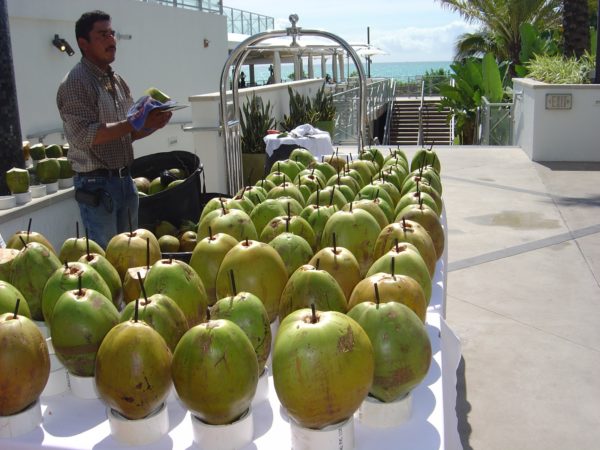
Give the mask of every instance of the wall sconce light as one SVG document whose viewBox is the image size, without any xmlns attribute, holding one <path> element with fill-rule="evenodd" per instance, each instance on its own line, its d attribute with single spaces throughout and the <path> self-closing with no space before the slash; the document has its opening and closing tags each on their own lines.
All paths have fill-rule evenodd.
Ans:
<svg viewBox="0 0 600 450">
<path fill-rule="evenodd" d="M 210 41 L 206 38 L 204 38 L 203 42 L 204 48 L 205 48 L 209 47 Z"/>
<path fill-rule="evenodd" d="M 72 56 L 75 52 L 66 40 L 62 38 L 60 38 L 58 34 L 55 34 L 54 38 L 52 42 L 53 45 L 62 52 L 66 52 L 68 56 Z"/>
</svg>

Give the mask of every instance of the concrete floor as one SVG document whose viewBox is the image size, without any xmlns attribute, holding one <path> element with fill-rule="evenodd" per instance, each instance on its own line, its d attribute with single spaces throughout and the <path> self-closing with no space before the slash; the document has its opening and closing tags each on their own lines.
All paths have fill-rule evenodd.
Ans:
<svg viewBox="0 0 600 450">
<path fill-rule="evenodd" d="M 448 218 L 449 262 L 447 300 L 447 322 L 461 340 L 463 358 L 458 371 L 457 412 L 463 449 L 491 450 L 526 449 L 599 449 L 600 442 L 600 163 L 568 163 L 542 164 L 531 162 L 522 150 L 515 148 L 440 147 L 437 151 L 442 163 L 443 194 Z"/>
</svg>

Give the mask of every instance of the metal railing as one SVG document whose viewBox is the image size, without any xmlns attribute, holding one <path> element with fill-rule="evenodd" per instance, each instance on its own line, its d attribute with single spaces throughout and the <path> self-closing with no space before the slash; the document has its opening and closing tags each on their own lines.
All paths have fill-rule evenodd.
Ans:
<svg viewBox="0 0 600 450">
<path fill-rule="evenodd" d="M 421 80 L 421 87 L 420 104 L 418 110 L 418 130 L 417 145 L 422 146 L 423 144 L 423 112 L 425 92 L 425 80 Z"/>
<path fill-rule="evenodd" d="M 392 119 L 394 107 L 395 93 L 396 87 L 396 83 L 392 83 L 391 99 L 387 105 L 386 120 L 384 128 L 384 134 L 382 144 L 387 146 L 389 143 L 392 125 Z"/>
<path fill-rule="evenodd" d="M 357 125 L 359 93 L 359 88 L 355 87 L 333 95 L 334 106 L 336 107 L 335 126 L 335 130 L 332 142 L 339 145 L 358 142 L 359 140 Z M 387 107 L 393 101 L 394 95 L 394 83 L 393 79 L 373 79 L 367 86 L 367 94 L 366 119 L 369 124 L 379 117 L 382 108 Z M 367 136 L 367 141 L 371 140 L 372 136 Z"/>
<path fill-rule="evenodd" d="M 230 7 L 224 6 L 222 1 L 210 0 L 141 0 L 139 1 L 150 3 L 155 3 L 163 5 L 195 10 L 227 16 L 227 27 L 229 33 L 237 33 L 250 35 L 274 29 L 274 18 L 272 17 Z"/>
<path fill-rule="evenodd" d="M 440 95 L 438 85 L 450 82 L 450 76 L 426 75 L 427 76 L 419 75 L 418 76 L 396 77 L 396 96 L 403 97 L 418 97 L 423 94 L 428 97 Z"/>
<path fill-rule="evenodd" d="M 486 97 L 482 97 L 482 105 L 479 109 L 477 117 L 477 139 L 479 145 L 512 145 L 513 129 L 513 103 L 490 103 Z"/>
</svg>

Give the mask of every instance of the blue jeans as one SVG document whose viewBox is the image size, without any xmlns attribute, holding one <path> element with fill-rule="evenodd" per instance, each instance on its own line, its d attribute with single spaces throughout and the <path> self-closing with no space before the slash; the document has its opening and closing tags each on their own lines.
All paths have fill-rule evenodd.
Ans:
<svg viewBox="0 0 600 450">
<path fill-rule="evenodd" d="M 134 231 L 138 225 L 138 212 L 139 200 L 137 190 L 130 176 L 121 177 L 117 176 L 90 176 L 74 175 L 74 189 L 81 189 L 92 192 L 100 191 L 100 202 L 98 206 L 92 206 L 78 201 L 80 213 L 84 226 L 87 230 L 89 239 L 93 240 L 105 249 L 111 238 L 117 234 L 130 231 L 129 218 L 131 216 L 131 227 Z"/>
</svg>

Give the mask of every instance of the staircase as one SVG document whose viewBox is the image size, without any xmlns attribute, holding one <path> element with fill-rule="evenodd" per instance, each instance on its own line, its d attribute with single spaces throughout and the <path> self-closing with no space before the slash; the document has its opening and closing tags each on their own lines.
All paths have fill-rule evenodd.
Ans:
<svg viewBox="0 0 600 450">
<path fill-rule="evenodd" d="M 394 101 L 394 105 L 390 122 L 389 145 L 418 145 L 419 115 L 419 107 L 421 103 L 420 99 L 400 97 L 396 97 Z M 439 98 L 435 97 L 426 97 L 423 102 L 422 127 L 423 145 L 451 145 L 453 140 L 451 125 L 447 122 L 448 108 L 438 112 Z"/>
</svg>

